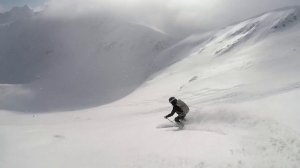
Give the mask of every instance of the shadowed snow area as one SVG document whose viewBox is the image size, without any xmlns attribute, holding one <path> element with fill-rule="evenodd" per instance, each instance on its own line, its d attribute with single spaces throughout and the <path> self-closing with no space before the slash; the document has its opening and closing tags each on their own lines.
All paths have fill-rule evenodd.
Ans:
<svg viewBox="0 0 300 168">
<path fill-rule="evenodd" d="M 53 35 L 42 33 L 47 40 L 45 50 L 35 52 L 44 52 L 51 46 L 47 57 L 41 59 L 38 78 L 29 75 L 26 80 L 21 78 L 29 71 L 38 72 L 18 62 L 22 68 L 11 77 L 8 72 L 1 75 L 4 82 L 0 85 L 1 95 L 1 107 L 13 109 L 13 102 L 29 103 L 23 100 L 31 95 L 36 104 L 50 109 L 44 101 L 49 100 L 50 105 L 75 102 L 91 103 L 89 98 L 103 98 L 98 95 L 117 94 L 109 99 L 125 97 L 112 103 L 97 107 L 69 112 L 51 113 L 15 113 L 8 111 L 0 111 L 0 167 L 19 168 L 51 168 L 56 167 L 87 168 L 139 168 L 293 168 L 300 166 L 300 124 L 299 120 L 300 76 L 300 59 L 299 55 L 300 37 L 300 7 L 294 7 L 269 12 L 214 32 L 191 36 L 173 45 L 171 40 L 165 35 L 140 26 L 105 21 L 103 25 L 96 20 L 78 19 L 61 22 L 55 19 L 44 22 L 37 18 L 29 20 L 45 29 L 33 27 L 27 30 L 37 33 L 41 31 L 53 32 Z M 172 110 L 167 98 L 173 96 L 177 97 L 191 106 L 183 129 L 179 129 L 171 122 L 162 118 Z M 1 45 L 3 49 L 10 57 L 1 54 L 1 58 L 8 62 L 9 58 L 22 59 L 22 55 L 14 55 L 15 49 L 8 49 Z M 2 24 L 0 36 L 7 36 L 8 29 L 17 31 L 18 25 L 13 29 Z M 102 37 L 100 41 L 95 34 L 85 30 L 94 28 L 101 29 Z M 10 47 L 26 46 L 32 44 L 20 41 L 21 45 L 14 45 Z M 31 63 L 40 60 L 25 52 L 26 57 L 34 58 Z M 91 21 L 91 27 L 79 26 Z M 102 79 L 105 79 L 113 83 L 102 83 Z M 121 95 L 117 89 L 125 88 Z M 37 40 L 34 44 L 41 44 Z"/>
</svg>

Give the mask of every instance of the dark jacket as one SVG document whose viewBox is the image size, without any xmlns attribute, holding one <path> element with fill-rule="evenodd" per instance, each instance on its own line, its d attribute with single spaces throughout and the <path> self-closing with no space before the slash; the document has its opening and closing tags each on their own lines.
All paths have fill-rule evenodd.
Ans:
<svg viewBox="0 0 300 168">
<path fill-rule="evenodd" d="M 173 104 L 173 108 L 171 112 L 171 113 L 164 117 L 168 117 L 166 118 L 173 116 L 175 113 L 176 112 L 179 116 L 184 115 L 185 117 L 185 114 L 182 109 L 178 106 Z"/>
</svg>

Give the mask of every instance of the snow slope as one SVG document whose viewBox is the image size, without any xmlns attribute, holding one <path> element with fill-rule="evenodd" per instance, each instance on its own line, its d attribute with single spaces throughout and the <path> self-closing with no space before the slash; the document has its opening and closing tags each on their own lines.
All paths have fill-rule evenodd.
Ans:
<svg viewBox="0 0 300 168">
<path fill-rule="evenodd" d="M 0 112 L 0 166 L 14 168 L 24 167 L 37 168 L 62 168 L 69 167 L 76 168 L 117 167 L 174 168 L 178 167 L 205 168 L 296 168 L 300 163 L 300 141 L 299 108 L 298 101 L 300 94 L 299 59 L 300 29 L 299 19 L 300 13 L 299 7 L 294 7 L 270 12 L 206 35 L 194 35 L 166 50 L 157 59 L 167 60 L 174 64 L 153 75 L 150 79 L 135 91 L 121 100 L 100 107 L 70 112 L 33 114 L 21 114 L 4 111 Z M 190 105 L 191 109 L 184 130 L 178 130 L 168 121 L 163 118 L 171 109 L 167 101 L 170 96 L 175 96 L 180 98 Z M 184 52 L 174 55 L 172 49 L 179 51 L 182 46 Z M 156 66 L 161 66 L 170 63 L 157 61 Z"/>
</svg>

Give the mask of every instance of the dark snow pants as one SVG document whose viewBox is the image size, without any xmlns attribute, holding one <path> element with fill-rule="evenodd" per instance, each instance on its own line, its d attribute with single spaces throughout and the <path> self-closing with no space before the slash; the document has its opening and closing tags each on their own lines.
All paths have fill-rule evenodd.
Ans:
<svg viewBox="0 0 300 168">
<path fill-rule="evenodd" d="M 177 116 L 175 119 L 175 122 L 180 122 L 180 120 L 184 120 L 185 119 L 185 115 L 179 115 L 181 116 Z"/>
</svg>

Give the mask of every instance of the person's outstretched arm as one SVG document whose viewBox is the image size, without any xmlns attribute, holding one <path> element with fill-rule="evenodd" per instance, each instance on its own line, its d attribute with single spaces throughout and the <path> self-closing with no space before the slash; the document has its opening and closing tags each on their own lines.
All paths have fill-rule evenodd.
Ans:
<svg viewBox="0 0 300 168">
<path fill-rule="evenodd" d="M 175 110 L 174 106 L 170 114 L 166 115 L 165 118 L 166 118 L 170 117 L 174 115 L 176 110 Z"/>
</svg>

